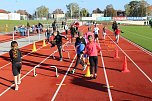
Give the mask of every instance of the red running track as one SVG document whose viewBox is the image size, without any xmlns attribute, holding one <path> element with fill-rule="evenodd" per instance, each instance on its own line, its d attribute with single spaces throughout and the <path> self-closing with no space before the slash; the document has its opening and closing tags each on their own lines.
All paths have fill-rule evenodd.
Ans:
<svg viewBox="0 0 152 101">
<path fill-rule="evenodd" d="M 23 77 L 21 85 L 19 87 L 19 91 L 14 91 L 13 87 L 8 89 L 12 84 L 13 78 L 11 70 L 11 65 L 8 65 L 0 69 L 0 101 L 8 101 L 12 100 L 21 101 L 48 101 L 52 100 L 61 101 L 99 101 L 104 100 L 102 101 L 107 101 L 111 99 L 115 101 L 124 100 L 143 101 L 147 101 L 152 100 L 152 86 L 150 80 L 146 78 L 128 58 L 127 57 L 128 69 L 132 72 L 128 73 L 123 73 L 119 71 L 121 71 L 124 55 L 119 48 L 119 59 L 113 59 L 114 51 L 113 47 L 108 47 L 106 43 L 111 43 L 115 48 L 115 44 L 110 40 L 115 38 L 109 30 L 108 33 L 109 37 L 107 37 L 105 41 L 101 40 L 101 33 L 100 36 L 100 40 L 102 51 L 102 56 L 100 53 L 98 57 L 99 64 L 98 71 L 98 75 L 97 79 L 89 80 L 83 76 L 87 72 L 82 70 L 82 66 L 81 68 L 80 64 L 74 75 L 70 74 L 67 74 L 68 70 L 71 70 L 75 63 L 74 59 L 75 55 L 75 51 L 71 50 L 74 46 L 64 47 L 65 51 L 69 49 L 70 55 L 70 59 L 68 59 L 67 52 L 63 52 L 63 57 L 64 57 L 62 62 L 58 61 L 59 57 L 58 56 L 58 52 L 54 54 L 56 59 L 51 58 L 53 57 L 46 58 L 51 54 L 58 48 L 55 47 L 50 49 L 50 46 L 42 47 L 42 42 L 36 43 L 37 48 L 41 48 L 37 52 L 29 54 L 32 48 L 32 45 L 29 45 L 21 49 L 24 55 L 28 54 L 27 56 L 23 57 L 23 61 L 22 76 Z M 145 73 L 151 79 L 151 70 L 150 66 L 152 66 L 152 57 L 133 45 L 122 39 L 120 39 L 119 45 L 126 53 Z M 0 67 L 1 67 L 8 63 L 9 59 L 8 54 L 5 54 L 0 57 Z M 37 68 L 36 71 L 38 75 L 35 77 L 33 77 L 33 71 L 29 72 L 31 70 L 40 63 L 40 67 Z M 53 65 L 58 68 L 59 76 L 57 79 L 55 76 L 55 70 L 49 67 Z M 87 32 L 87 28 L 88 27 L 84 26 L 79 29 L 84 32 Z M 107 89 L 105 86 L 109 84 L 111 89 Z M 67 39 L 62 42 L 67 43 Z M 108 83 L 105 78 L 107 75 Z M 7 89 L 6 93 L 2 93 Z M 99 25 L 100 29 L 103 27 Z M 41 62 L 46 59 L 42 64 Z M 107 74 L 105 74 L 105 69 Z M 30 73 L 27 75 L 25 74 Z"/>
</svg>

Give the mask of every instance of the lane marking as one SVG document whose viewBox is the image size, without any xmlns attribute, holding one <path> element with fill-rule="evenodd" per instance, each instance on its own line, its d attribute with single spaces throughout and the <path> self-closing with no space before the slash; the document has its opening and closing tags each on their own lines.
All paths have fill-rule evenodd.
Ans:
<svg viewBox="0 0 152 101">
<path fill-rule="evenodd" d="M 24 78 L 36 68 L 38 67 L 49 58 L 55 53 L 59 50 L 58 49 L 55 51 L 42 61 L 28 72 L 23 76 L 22 75 L 21 80 Z M 0 95 L 1 96 L 4 94 L 14 86 L 16 84 L 12 84 L 12 85 L 2 92 Z M 63 45 L 64 48 L 65 45 L 68 41 Z"/>
<path fill-rule="evenodd" d="M 131 44 L 138 48 L 147 54 L 151 56 L 152 56 L 152 52 L 151 52 L 147 50 L 135 43 L 122 36 L 119 36 L 122 38 L 127 41 Z M 114 32 L 109 29 L 109 31 L 113 33 Z"/>
<path fill-rule="evenodd" d="M 59 85 L 61 84 L 57 84 L 55 85 Z M 67 84 L 63 84 L 61 85 L 65 85 Z"/>
<path fill-rule="evenodd" d="M 32 52 L 28 53 L 25 55 L 20 58 L 23 58 L 31 54 L 32 53 L 33 53 L 35 52 Z M 1 69 L 11 64 L 11 62 L 10 62 L 5 65 L 1 67 L 0 68 Z M 41 49 L 42 48 L 44 47 L 42 45 L 41 47 L 37 49 L 37 51 Z M 29 45 L 30 45 L 30 44 L 29 43 Z M 48 44 L 47 43 L 47 45 L 48 45 Z M 27 44 L 27 46 L 28 46 L 28 45 Z"/>
<path fill-rule="evenodd" d="M 53 99 L 52 97 L 51 101 L 54 101 L 62 85 L 65 79 L 68 74 L 69 71 L 71 67 L 74 62 L 75 59 L 77 55 L 75 53 L 75 56 L 70 65 L 67 71 L 64 76 L 57 89 L 54 95 L 53 94 Z"/>
<path fill-rule="evenodd" d="M 113 43 L 124 53 L 127 57 L 137 68 L 148 80 L 152 83 L 152 79 L 139 67 L 127 54 L 127 53 L 124 52 L 121 47 L 120 47 L 114 42 L 112 38 L 108 36 Z"/>
<path fill-rule="evenodd" d="M 101 50 L 100 53 L 101 57 L 100 55 L 102 61 L 104 73 L 105 78 L 108 92 L 109 98 L 110 101 L 113 101 L 112 96 L 110 89 L 110 87 L 107 74 L 106 71 L 106 70 L 103 57 Z M 99 42 L 100 48 L 101 46 Z"/>
<path fill-rule="evenodd" d="M 61 87 L 61 86 L 63 83 L 65 79 L 68 74 L 69 71 L 71 67 L 74 62 L 75 58 L 76 58 L 77 54 L 75 54 L 74 59 L 73 58 L 72 62 L 69 67 L 62 80 L 60 83 L 60 84 L 57 89 L 51 100 L 52 101 L 54 101 Z M 82 31 L 87 28 L 87 27 L 83 29 L 82 30 Z"/>
</svg>

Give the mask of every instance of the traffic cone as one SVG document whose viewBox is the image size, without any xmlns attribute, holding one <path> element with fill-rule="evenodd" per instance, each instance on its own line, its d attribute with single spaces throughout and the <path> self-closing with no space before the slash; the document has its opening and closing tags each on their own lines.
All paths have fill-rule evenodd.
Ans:
<svg viewBox="0 0 152 101">
<path fill-rule="evenodd" d="M 34 41 L 33 46 L 32 52 L 36 52 L 37 51 L 36 46 Z"/>
<path fill-rule="evenodd" d="M 118 53 L 118 48 L 115 48 L 115 53 L 114 58 L 119 58 Z"/>
<path fill-rule="evenodd" d="M 43 46 L 42 44 L 43 47 L 46 46 L 45 39 L 43 41 Z"/>
<path fill-rule="evenodd" d="M 127 67 L 127 60 L 125 55 L 123 66 L 122 68 L 122 72 L 130 72 L 128 68 Z"/>
<path fill-rule="evenodd" d="M 85 75 L 85 77 L 90 77 L 91 76 L 90 73 L 90 66 L 87 66 L 87 71 Z"/>
</svg>

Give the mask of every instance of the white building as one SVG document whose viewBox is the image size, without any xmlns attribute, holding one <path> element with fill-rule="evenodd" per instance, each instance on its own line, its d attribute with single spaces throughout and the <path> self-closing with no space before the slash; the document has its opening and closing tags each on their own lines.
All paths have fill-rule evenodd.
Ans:
<svg viewBox="0 0 152 101">
<path fill-rule="evenodd" d="M 8 20 L 20 20 L 20 14 L 16 13 L 8 13 Z"/>
</svg>

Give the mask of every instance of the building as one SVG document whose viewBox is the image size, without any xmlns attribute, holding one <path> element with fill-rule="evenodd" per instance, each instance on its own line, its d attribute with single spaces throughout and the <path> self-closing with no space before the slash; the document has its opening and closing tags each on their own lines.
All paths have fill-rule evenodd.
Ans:
<svg viewBox="0 0 152 101">
<path fill-rule="evenodd" d="M 57 19 L 61 19 L 65 18 L 65 16 L 64 12 L 60 9 L 55 9 L 57 10 L 53 11 L 52 16 L 52 18 Z"/>
<path fill-rule="evenodd" d="M 20 14 L 16 13 L 11 13 L 7 11 L 0 9 L 0 20 L 20 20 Z"/>
</svg>

